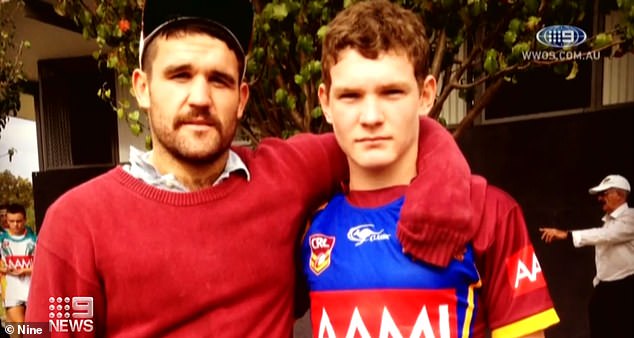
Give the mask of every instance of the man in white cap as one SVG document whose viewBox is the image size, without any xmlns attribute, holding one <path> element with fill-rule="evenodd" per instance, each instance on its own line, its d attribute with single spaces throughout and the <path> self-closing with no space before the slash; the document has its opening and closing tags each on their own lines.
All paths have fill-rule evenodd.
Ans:
<svg viewBox="0 0 634 338">
<path fill-rule="evenodd" d="M 589 306 L 589 316 L 591 337 L 630 338 L 634 336 L 632 320 L 634 316 L 634 208 L 629 208 L 627 201 L 631 188 L 627 179 L 619 175 L 608 175 L 596 186 L 589 189 L 589 193 L 597 196 L 605 213 L 602 219 L 604 223 L 602 227 L 580 230 L 562 230 L 554 228 L 540 228 L 543 240 L 548 243 L 558 240 L 570 239 L 575 247 L 590 246 L 595 246 L 595 253 L 596 275 L 593 281 L 595 288 Z"/>
</svg>

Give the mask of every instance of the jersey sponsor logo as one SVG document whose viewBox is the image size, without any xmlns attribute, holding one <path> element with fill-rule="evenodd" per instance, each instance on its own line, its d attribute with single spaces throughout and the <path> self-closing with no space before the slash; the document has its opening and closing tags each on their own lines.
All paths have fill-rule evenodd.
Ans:
<svg viewBox="0 0 634 338">
<path fill-rule="evenodd" d="M 332 255 L 332 251 L 334 247 L 335 241 L 335 236 L 328 236 L 321 234 L 314 234 L 309 237 L 309 243 L 311 251 L 309 266 L 312 272 L 318 275 L 325 271 L 330 265 Z"/>
<path fill-rule="evenodd" d="M 32 266 L 33 260 L 33 256 L 8 256 L 4 259 L 6 259 L 6 263 L 8 268 L 13 270 L 14 269 L 20 269 L 29 268 Z"/>
<path fill-rule="evenodd" d="M 521 249 L 506 260 L 507 273 L 509 277 L 509 281 L 515 291 L 515 296 L 517 296 L 537 289 L 546 287 L 546 285 L 539 262 L 534 251 L 533 247 L 529 245 Z"/>
<path fill-rule="evenodd" d="M 452 290 L 360 290 L 355 291 L 311 292 L 311 313 L 313 324 L 313 336 L 319 338 L 352 337 L 371 338 L 406 337 L 445 338 L 458 337 L 459 330 L 456 309 L 457 298 Z"/>
<path fill-rule="evenodd" d="M 359 246 L 367 242 L 381 241 L 390 239 L 390 234 L 385 234 L 383 228 L 379 231 L 374 231 L 374 224 L 363 224 L 351 228 L 348 232 L 347 237 L 349 240 L 355 243 L 355 246 Z"/>
</svg>

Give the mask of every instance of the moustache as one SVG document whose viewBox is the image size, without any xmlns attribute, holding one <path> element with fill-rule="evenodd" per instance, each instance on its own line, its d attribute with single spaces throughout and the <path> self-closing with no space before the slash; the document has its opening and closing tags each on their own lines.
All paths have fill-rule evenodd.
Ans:
<svg viewBox="0 0 634 338">
<path fill-rule="evenodd" d="M 176 118 L 174 122 L 176 128 L 185 124 L 195 124 L 216 125 L 220 125 L 220 122 L 217 117 L 213 114 L 206 110 L 194 110 L 186 113 Z"/>
</svg>

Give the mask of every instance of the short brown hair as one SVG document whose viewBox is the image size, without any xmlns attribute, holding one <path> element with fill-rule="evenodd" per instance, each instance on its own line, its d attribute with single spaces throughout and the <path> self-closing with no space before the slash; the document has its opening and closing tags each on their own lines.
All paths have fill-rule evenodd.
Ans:
<svg viewBox="0 0 634 338">
<path fill-rule="evenodd" d="M 376 59 L 380 53 L 393 51 L 404 52 L 414 66 L 415 76 L 420 84 L 428 74 L 428 66 L 429 44 L 421 18 L 413 12 L 398 5 L 385 0 L 369 0 L 356 3 L 340 12 L 330 23 L 322 45 L 322 79 L 328 89 L 331 84 L 330 69 L 337 63 L 339 54 L 343 49 L 352 48 L 367 58 Z"/>
</svg>

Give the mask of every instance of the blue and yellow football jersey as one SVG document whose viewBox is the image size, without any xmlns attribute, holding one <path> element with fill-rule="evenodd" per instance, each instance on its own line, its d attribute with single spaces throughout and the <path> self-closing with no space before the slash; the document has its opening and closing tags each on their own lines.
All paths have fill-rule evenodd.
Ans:
<svg viewBox="0 0 634 338">
<path fill-rule="evenodd" d="M 480 280 L 476 267 L 473 247 L 468 247 L 463 257 L 453 260 L 447 268 L 438 268 L 412 259 L 403 253 L 403 249 L 396 236 L 396 226 L 404 199 L 400 198 L 383 206 L 374 208 L 362 208 L 351 205 L 341 193 L 333 198 L 314 218 L 304 240 L 302 249 L 303 267 L 310 291 L 313 337 L 469 337 L 477 302 L 476 298 Z"/>
</svg>

